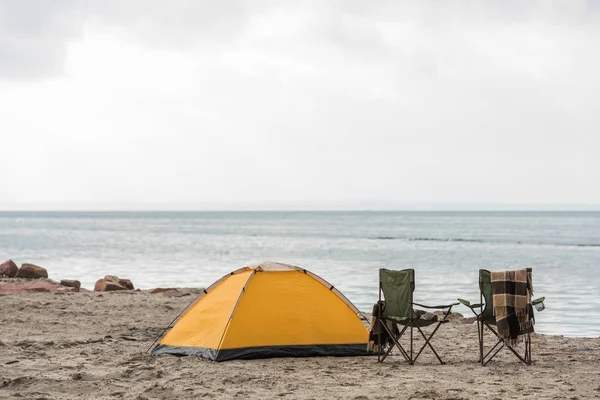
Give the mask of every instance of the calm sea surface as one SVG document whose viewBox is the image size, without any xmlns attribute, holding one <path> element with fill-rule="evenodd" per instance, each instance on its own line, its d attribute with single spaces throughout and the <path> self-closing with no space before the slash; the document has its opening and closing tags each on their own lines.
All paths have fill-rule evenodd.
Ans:
<svg viewBox="0 0 600 400">
<path fill-rule="evenodd" d="M 79 279 L 84 287 L 92 288 L 95 280 L 107 274 L 130 278 L 139 289 L 163 286 L 205 287 L 226 273 L 245 265 L 266 260 L 273 260 L 298 265 L 320 275 L 338 288 L 362 310 L 369 311 L 377 298 L 377 270 L 382 267 L 393 269 L 412 268 L 416 270 L 415 301 L 430 304 L 453 302 L 458 297 L 476 300 L 478 269 L 502 270 L 532 267 L 535 296 L 546 296 L 546 310 L 536 314 L 536 331 L 542 333 L 595 337 L 600 335 L 600 212 L 0 212 L 0 261 L 11 258 L 17 263 L 30 262 L 46 267 L 52 279 Z M 468 317 L 470 310 L 458 305 L 455 309 Z"/>
</svg>

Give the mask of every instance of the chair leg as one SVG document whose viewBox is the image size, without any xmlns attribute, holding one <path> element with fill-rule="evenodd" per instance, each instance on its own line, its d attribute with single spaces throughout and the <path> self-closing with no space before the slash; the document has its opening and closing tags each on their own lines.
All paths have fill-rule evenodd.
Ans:
<svg viewBox="0 0 600 400">
<path fill-rule="evenodd" d="M 496 342 L 496 343 L 488 352 L 485 356 L 483 356 L 482 366 L 486 366 L 498 353 L 504 346 L 504 344 L 502 340 L 500 340 Z M 494 352 L 493 354 L 490 353 Z"/>
<path fill-rule="evenodd" d="M 413 352 L 413 327 L 411 324 L 410 329 L 410 362 L 409 360 L 410 365 L 414 365 Z"/>
<path fill-rule="evenodd" d="M 391 344 L 385 354 L 381 357 L 381 361 L 379 362 L 383 362 L 385 359 L 390 354 L 394 347 L 393 343 L 392 346 Z"/>
<path fill-rule="evenodd" d="M 404 348 L 403 348 L 399 342 L 399 341 L 402 336 L 406 331 L 408 327 L 406 326 L 405 325 L 398 335 L 395 341 L 396 342 L 398 347 L 401 351 L 401 352 L 404 357 L 406 361 L 409 361 L 410 359 L 408 354 Z"/>
<path fill-rule="evenodd" d="M 524 357 L 519 354 L 513 347 L 509 345 L 504 343 L 495 329 L 487 323 L 483 323 L 481 328 L 482 332 L 481 336 L 483 339 L 483 330 L 487 327 L 499 340 L 486 355 L 481 358 L 483 366 L 487 365 L 498 353 L 502 348 L 506 346 L 520 361 L 530 366 L 531 362 L 530 334 L 527 334 L 524 340 L 525 344 L 525 352 Z M 498 345 L 501 345 L 491 356 L 490 355 Z M 481 349 L 483 349 L 483 340 L 481 340 Z"/>
<path fill-rule="evenodd" d="M 404 326 L 403 328 L 397 336 L 395 336 L 390 333 L 390 335 L 396 346 L 400 351 L 406 361 L 410 360 L 409 356 L 407 352 L 400 343 L 399 341 L 402 336 L 406 331 L 408 326 Z"/>
<path fill-rule="evenodd" d="M 529 333 L 528 335 L 528 341 L 529 347 L 528 345 L 529 357 L 529 365 L 531 365 L 533 361 L 532 360 L 532 348 L 531 337 Z"/>
<path fill-rule="evenodd" d="M 381 357 L 382 344 L 381 343 L 381 335 L 379 332 L 378 337 L 378 348 L 377 352 L 378 356 L 378 362 L 382 362 Z"/>
<path fill-rule="evenodd" d="M 386 321 L 382 321 L 385 322 L 382 324 L 384 328 L 392 339 L 393 343 L 388 350 L 382 357 L 378 357 L 378 362 L 383 362 L 391 352 L 395 346 L 399 349 L 405 360 L 410 361 L 407 353 L 400 343 L 399 339 L 406 330 L 406 325 L 397 337 L 393 333 L 388 327 Z"/>
<path fill-rule="evenodd" d="M 484 339 L 483 334 L 483 324 L 481 321 L 477 320 L 478 335 L 479 349 L 479 361 L 483 366 L 483 359 L 484 361 L 483 352 L 483 343 Z"/>
<path fill-rule="evenodd" d="M 531 354 L 531 337 L 529 333 L 528 333 L 525 338 L 525 361 L 527 365 L 531 365 L 532 361 Z"/>
<path fill-rule="evenodd" d="M 423 350 L 428 346 L 441 364 L 446 364 L 441 358 L 434 348 L 431 343 L 432 338 L 438 330 L 442 323 L 440 321 L 432 332 L 428 337 L 418 326 L 416 328 L 425 341 L 423 345 L 415 356 L 414 341 L 414 326 L 410 323 L 404 326 L 403 328 L 397 336 L 393 335 L 385 322 L 383 325 L 386 330 L 393 341 L 393 344 L 384 355 L 379 354 L 378 359 L 379 362 L 383 362 L 390 353 L 394 346 L 394 345 L 398 348 L 405 359 L 410 365 L 414 365 Z M 400 343 L 399 340 L 409 327 L 410 329 L 410 350 L 407 352 Z"/>
<path fill-rule="evenodd" d="M 438 323 L 438 324 L 434 330 L 430 335 L 431 336 L 427 337 L 426 336 L 420 328 L 421 327 L 417 327 L 418 330 L 424 339 L 425 343 L 421 348 L 413 361 L 416 362 L 417 359 L 426 346 L 429 346 L 432 351 L 435 355 L 440 363 L 440 364 L 444 365 L 445 363 L 438 354 L 435 350 L 433 346 L 431 345 L 430 341 L 434 335 L 437 331 L 441 324 L 442 323 Z"/>
</svg>

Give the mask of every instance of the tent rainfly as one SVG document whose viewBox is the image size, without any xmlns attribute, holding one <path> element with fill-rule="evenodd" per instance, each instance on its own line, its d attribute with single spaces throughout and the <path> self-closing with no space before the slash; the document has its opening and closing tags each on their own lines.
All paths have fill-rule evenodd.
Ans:
<svg viewBox="0 0 600 400">
<path fill-rule="evenodd" d="M 236 270 L 218 280 L 207 289 L 204 295 L 200 297 L 183 312 L 177 322 L 159 341 L 152 354 L 196 355 L 215 361 L 258 358 L 324 356 L 350 356 L 367 355 L 368 330 L 359 317 L 360 313 L 355 306 L 330 284 L 318 276 L 302 268 L 274 262 L 266 262 Z"/>
</svg>

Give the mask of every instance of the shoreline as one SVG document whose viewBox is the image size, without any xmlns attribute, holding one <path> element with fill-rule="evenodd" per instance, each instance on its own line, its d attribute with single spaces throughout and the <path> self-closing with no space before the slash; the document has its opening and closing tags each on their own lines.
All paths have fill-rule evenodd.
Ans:
<svg viewBox="0 0 600 400">
<path fill-rule="evenodd" d="M 512 354 L 504 350 L 486 368 L 478 365 L 477 328 L 466 318 L 458 318 L 442 326 L 431 343 L 448 364 L 440 366 L 430 351 L 425 350 L 414 366 L 410 366 L 397 354 L 380 364 L 375 357 L 334 358 L 330 357 L 237 360 L 218 363 L 193 357 L 151 356 L 144 352 L 171 321 L 193 300 L 195 296 L 173 297 L 135 290 L 118 292 L 41 293 L 31 292 L 0 296 L 0 303 L 0 398 L 74 399 L 79 398 L 113 399 L 120 398 L 154 399 L 187 398 L 298 398 L 307 399 L 334 398 L 347 399 L 408 398 L 421 399 L 524 398 L 546 399 L 561 398 L 597 398 L 600 394 L 600 338 L 575 338 L 538 334 L 533 334 L 533 366 L 520 364 Z"/>
</svg>

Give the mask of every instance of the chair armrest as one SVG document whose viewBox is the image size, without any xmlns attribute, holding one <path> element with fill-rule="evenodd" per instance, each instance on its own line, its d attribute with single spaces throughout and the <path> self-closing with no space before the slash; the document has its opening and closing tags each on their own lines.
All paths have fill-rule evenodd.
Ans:
<svg viewBox="0 0 600 400">
<path fill-rule="evenodd" d="M 432 309 L 443 309 L 450 308 L 454 306 L 460 304 L 458 303 L 454 303 L 447 305 L 428 306 L 422 304 L 416 303 L 411 303 L 414 305 L 425 308 Z"/>
<path fill-rule="evenodd" d="M 471 308 L 471 309 L 478 308 L 482 307 L 483 305 L 482 303 L 472 304 L 467 300 L 461 299 L 459 297 L 458 301 L 465 306 Z"/>
</svg>

